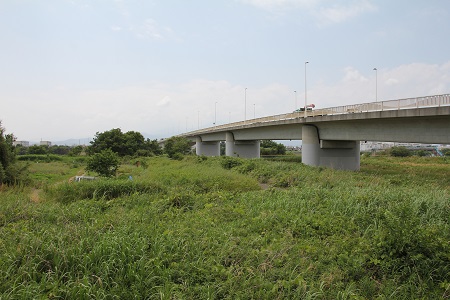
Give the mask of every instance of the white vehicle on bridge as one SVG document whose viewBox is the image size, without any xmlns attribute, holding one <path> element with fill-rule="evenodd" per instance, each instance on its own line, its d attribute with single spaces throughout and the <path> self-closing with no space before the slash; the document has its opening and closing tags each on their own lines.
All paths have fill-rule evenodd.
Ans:
<svg viewBox="0 0 450 300">
<path fill-rule="evenodd" d="M 306 110 L 308 111 L 312 111 L 315 106 L 314 104 L 310 104 L 306 106 Z M 300 107 L 302 108 L 299 108 L 292 112 L 295 112 L 293 113 L 298 112 L 303 112 L 305 111 L 305 107 Z"/>
</svg>

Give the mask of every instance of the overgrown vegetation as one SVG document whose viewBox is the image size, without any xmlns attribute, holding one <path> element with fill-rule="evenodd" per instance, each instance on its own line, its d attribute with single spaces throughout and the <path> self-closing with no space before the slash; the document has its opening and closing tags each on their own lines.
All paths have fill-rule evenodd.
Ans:
<svg viewBox="0 0 450 300">
<path fill-rule="evenodd" d="M 262 140 L 260 144 L 260 149 L 261 155 L 282 155 L 286 154 L 286 148 L 283 144 L 274 142 L 275 141 L 269 140 Z"/>
<path fill-rule="evenodd" d="M 221 157 L 213 158 L 187 156 L 181 160 L 171 160 L 165 157 L 141 158 L 146 164 L 121 164 L 116 179 L 102 179 L 91 182 L 68 183 L 67 178 L 76 175 L 82 166 L 75 166 L 67 159 L 45 163 L 31 163 L 30 172 L 35 180 L 46 174 L 53 176 L 36 198 L 31 197 L 35 191 L 22 187 L 10 188 L 0 192 L 0 299 L 50 298 L 55 299 L 124 299 L 135 298 L 158 299 L 445 299 L 450 297 L 450 196 L 450 167 L 448 159 L 435 157 L 362 157 L 360 173 L 308 167 L 298 163 Z"/>
<path fill-rule="evenodd" d="M 13 134 L 4 135 L 5 131 L 0 120 L 0 186 L 3 184 L 8 184 L 10 185 L 24 183 L 27 179 L 26 166 L 17 164 L 16 161 L 16 154 L 13 145 L 14 138 Z"/>
<path fill-rule="evenodd" d="M 188 139 L 181 137 L 175 137 L 177 136 L 167 139 L 164 146 L 164 151 L 170 158 L 174 159 L 179 160 L 183 158 L 183 155 L 189 154 L 191 151 L 191 143 Z"/>
<path fill-rule="evenodd" d="M 106 148 L 100 152 L 94 154 L 88 159 L 86 169 L 88 171 L 92 171 L 97 173 L 101 176 L 106 177 L 115 177 L 120 161 L 118 155 L 110 149 Z"/>
<path fill-rule="evenodd" d="M 111 150 L 121 157 L 126 156 L 149 156 L 158 155 L 163 153 L 156 140 L 145 140 L 142 134 L 134 131 L 130 131 L 123 133 L 120 128 L 116 129 L 112 129 L 104 132 L 97 132 L 95 137 L 88 149 L 89 154 L 99 153 L 107 149 Z"/>
</svg>

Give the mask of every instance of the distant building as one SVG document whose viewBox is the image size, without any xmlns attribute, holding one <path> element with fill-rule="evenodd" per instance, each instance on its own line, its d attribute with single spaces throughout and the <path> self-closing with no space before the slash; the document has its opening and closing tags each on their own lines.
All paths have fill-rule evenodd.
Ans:
<svg viewBox="0 0 450 300">
<path fill-rule="evenodd" d="M 369 141 L 367 142 L 361 141 L 360 147 L 360 151 L 365 152 L 375 151 L 379 150 L 383 150 L 388 149 L 396 145 L 392 142 L 373 142 Z"/>
<path fill-rule="evenodd" d="M 49 141 L 40 141 L 40 146 L 51 146 L 51 142 Z"/>
<path fill-rule="evenodd" d="M 19 145 L 25 147 L 29 147 L 29 141 L 14 141 L 13 144 L 14 146 L 18 146 Z"/>
</svg>

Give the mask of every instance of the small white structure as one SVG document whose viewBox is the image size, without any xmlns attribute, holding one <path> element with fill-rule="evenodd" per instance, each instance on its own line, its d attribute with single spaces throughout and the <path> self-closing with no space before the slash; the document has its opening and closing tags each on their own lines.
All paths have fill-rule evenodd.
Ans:
<svg viewBox="0 0 450 300">
<path fill-rule="evenodd" d="M 96 177 L 90 176 L 86 176 L 82 175 L 84 176 L 75 176 L 75 180 L 73 181 L 78 182 L 85 180 L 96 180 Z"/>
<path fill-rule="evenodd" d="M 49 141 L 40 141 L 40 146 L 51 146 L 51 142 Z"/>
<path fill-rule="evenodd" d="M 14 141 L 13 144 L 14 146 L 18 146 L 19 145 L 25 147 L 29 147 L 29 141 Z"/>
</svg>

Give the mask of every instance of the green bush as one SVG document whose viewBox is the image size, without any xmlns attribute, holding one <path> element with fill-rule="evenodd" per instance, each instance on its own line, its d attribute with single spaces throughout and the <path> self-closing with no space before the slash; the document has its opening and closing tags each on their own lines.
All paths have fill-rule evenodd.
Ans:
<svg viewBox="0 0 450 300">
<path fill-rule="evenodd" d="M 441 149 L 441 153 L 442 152 L 444 156 L 450 156 L 450 148 L 444 148 L 446 149 Z"/>
<path fill-rule="evenodd" d="M 17 163 L 16 158 L 16 150 L 13 144 L 15 138 L 13 134 L 4 135 L 4 130 L 0 120 L 0 186 L 3 184 L 13 185 L 25 183 L 28 179 L 27 167 Z"/>
<path fill-rule="evenodd" d="M 84 199 L 103 199 L 108 200 L 120 197 L 131 195 L 136 193 L 141 194 L 156 194 L 163 193 L 167 190 L 163 186 L 157 183 L 149 182 L 138 182 L 127 180 L 101 179 L 99 180 L 86 181 L 67 183 L 61 184 L 57 186 L 48 188 L 47 191 L 51 198 L 56 199 L 56 201 L 63 203 L 68 203 Z"/>
<path fill-rule="evenodd" d="M 100 152 L 95 154 L 91 156 L 87 162 L 86 170 L 96 172 L 101 176 L 107 177 L 111 177 L 115 176 L 118 168 L 119 162 L 119 158 L 117 154 L 110 149 L 105 149 Z"/>
<path fill-rule="evenodd" d="M 164 152 L 171 158 L 176 160 L 180 160 L 180 158 L 184 155 L 189 154 L 191 151 L 191 143 L 188 139 L 181 137 L 171 137 L 165 141 L 164 148 Z"/>
<path fill-rule="evenodd" d="M 389 152 L 391 156 L 398 157 L 407 157 L 412 155 L 412 151 L 403 146 L 394 146 L 396 147 L 392 147 Z"/>
<path fill-rule="evenodd" d="M 243 164 L 244 160 L 240 158 L 236 157 L 226 156 L 224 156 L 222 157 L 220 162 L 222 167 L 226 169 L 231 169 L 237 166 L 239 166 Z"/>
</svg>

